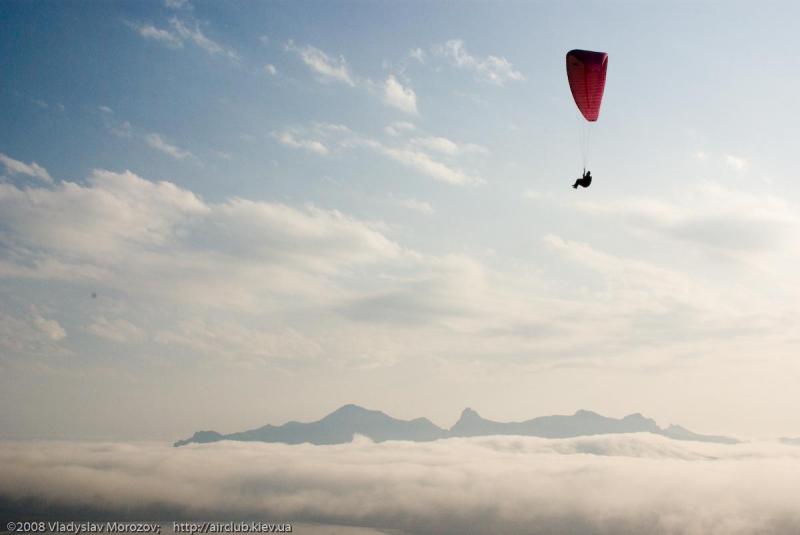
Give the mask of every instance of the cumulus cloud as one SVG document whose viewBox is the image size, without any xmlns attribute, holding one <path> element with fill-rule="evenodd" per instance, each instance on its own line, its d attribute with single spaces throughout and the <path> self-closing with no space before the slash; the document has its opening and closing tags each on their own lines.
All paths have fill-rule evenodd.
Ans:
<svg viewBox="0 0 800 535">
<path fill-rule="evenodd" d="M 503 57 L 491 55 L 482 58 L 471 55 L 466 49 L 462 40 L 458 39 L 452 39 L 441 45 L 437 45 L 433 49 L 436 55 L 446 59 L 455 67 L 471 71 L 479 79 L 501 86 L 510 81 L 521 81 L 525 79 L 522 73 L 514 68 L 510 61 Z"/>
<path fill-rule="evenodd" d="M 167 142 L 159 133 L 149 133 L 144 136 L 144 139 L 148 146 L 162 153 L 179 160 L 194 157 L 192 153 Z"/>
<path fill-rule="evenodd" d="M 0 225 L 4 247 L 0 256 L 0 275 L 95 281 L 125 290 L 165 297 L 206 301 L 219 307 L 262 301 L 264 292 L 291 295 L 296 301 L 305 295 L 320 299 L 326 294 L 324 278 L 344 267 L 383 260 L 400 254 L 400 248 L 369 224 L 336 212 L 309 205 L 297 208 L 283 204 L 232 199 L 218 203 L 207 203 L 191 192 L 168 182 L 153 183 L 128 172 L 95 171 L 84 186 L 66 181 L 53 189 L 37 188 L 20 189 L 11 184 L 0 184 Z"/>
<path fill-rule="evenodd" d="M 540 534 L 561 532 L 595 534 L 662 533 L 738 535 L 753 533 L 795 534 L 800 528 L 796 497 L 800 491 L 800 448 L 774 443 L 719 445 L 675 441 L 647 434 L 635 434 L 551 440 L 528 437 L 490 437 L 442 440 L 429 443 L 395 442 L 374 443 L 357 437 L 351 444 L 324 446 L 221 442 L 175 449 L 159 444 L 17 442 L 0 444 L 0 495 L 6 510 L 42 516 L 49 510 L 74 514 L 84 511 L 127 518 L 172 520 L 178 518 L 270 518 L 276 521 L 345 524 L 419 534 L 502 533 Z"/>
<path fill-rule="evenodd" d="M 298 54 L 303 62 L 314 72 L 318 75 L 321 81 L 336 81 L 347 84 L 352 87 L 356 85 L 347 63 L 344 57 L 335 58 L 330 56 L 323 51 L 315 47 L 309 45 L 303 46 L 297 46 L 290 39 L 285 46 L 285 50 L 294 52 Z"/>
<path fill-rule="evenodd" d="M 47 183 L 53 183 L 53 180 L 46 169 L 42 167 L 35 162 L 28 164 L 14 159 L 4 154 L 0 153 L 0 162 L 5 166 L 6 172 L 13 175 L 16 174 L 21 174 L 33 177 Z"/>
<path fill-rule="evenodd" d="M 416 101 L 416 93 L 409 87 L 405 87 L 398 81 L 394 75 L 390 75 L 387 79 L 384 85 L 384 102 L 389 105 L 408 113 L 416 115 L 418 113 Z"/>
<path fill-rule="evenodd" d="M 265 66 L 264 64 L 264 71 L 268 74 L 273 75 L 273 76 L 277 74 L 277 69 L 274 65 L 270 64 L 266 64 Z"/>
</svg>

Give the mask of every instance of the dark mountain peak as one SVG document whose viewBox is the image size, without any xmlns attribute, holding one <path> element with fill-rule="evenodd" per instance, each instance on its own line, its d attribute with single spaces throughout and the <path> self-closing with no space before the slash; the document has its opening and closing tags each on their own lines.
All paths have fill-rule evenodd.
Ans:
<svg viewBox="0 0 800 535">
<path fill-rule="evenodd" d="M 468 407 L 463 410 L 459 419 L 459 422 L 463 422 L 479 420 L 483 419 L 476 411 Z"/>
<path fill-rule="evenodd" d="M 653 426 L 657 427 L 656 422 L 652 419 L 648 418 L 644 416 L 640 413 L 634 413 L 624 417 L 622 421 L 636 423 L 640 423 L 649 426 Z"/>
<path fill-rule="evenodd" d="M 590 417 L 597 417 L 602 416 L 597 413 L 592 411 L 591 411 L 583 409 L 580 409 L 575 412 L 574 416 L 587 418 Z"/>
<path fill-rule="evenodd" d="M 450 430 L 451 436 L 476 436 L 498 434 L 502 434 L 504 424 L 485 419 L 479 415 L 476 411 L 470 408 L 465 408 L 462 413 L 459 419 Z"/>
<path fill-rule="evenodd" d="M 224 439 L 224 436 L 217 432 L 213 431 L 198 431 L 190 438 L 178 441 L 174 443 L 175 448 L 181 446 L 191 443 L 207 443 L 219 441 Z"/>
<path fill-rule="evenodd" d="M 393 419 L 381 411 L 367 409 L 354 404 L 347 404 L 324 417 L 320 422 L 331 423 L 357 422 L 362 421 L 389 420 Z"/>
<path fill-rule="evenodd" d="M 345 404 L 328 415 L 327 417 L 338 415 L 351 416 L 355 415 L 355 416 L 368 413 L 375 413 L 380 411 L 375 411 L 367 409 L 363 407 L 353 404 Z"/>
</svg>

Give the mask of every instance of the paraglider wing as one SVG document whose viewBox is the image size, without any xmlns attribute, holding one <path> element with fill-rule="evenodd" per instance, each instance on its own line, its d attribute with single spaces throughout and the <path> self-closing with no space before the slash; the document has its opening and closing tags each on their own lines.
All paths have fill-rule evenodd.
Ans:
<svg viewBox="0 0 800 535">
<path fill-rule="evenodd" d="M 575 103 L 587 121 L 593 122 L 598 119 L 605 85 L 608 57 L 607 53 L 581 50 L 572 50 L 566 54 L 566 68 L 570 87 Z"/>
</svg>

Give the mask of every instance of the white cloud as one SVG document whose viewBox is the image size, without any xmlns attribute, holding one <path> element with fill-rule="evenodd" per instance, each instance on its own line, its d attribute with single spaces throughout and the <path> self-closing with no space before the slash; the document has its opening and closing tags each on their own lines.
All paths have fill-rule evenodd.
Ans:
<svg viewBox="0 0 800 535">
<path fill-rule="evenodd" d="M 384 131 L 389 135 L 394 136 L 399 136 L 402 132 L 413 131 L 415 128 L 414 124 L 406 121 L 397 121 L 385 127 Z"/>
<path fill-rule="evenodd" d="M 429 202 L 412 199 L 402 199 L 397 201 L 397 204 L 402 207 L 415 212 L 427 215 L 431 215 L 436 212 Z"/>
<path fill-rule="evenodd" d="M 33 177 L 47 183 L 52 184 L 53 180 L 46 169 L 42 167 L 35 162 L 28 164 L 14 159 L 4 154 L 0 153 L 0 161 L 5 167 L 7 172 L 13 175 L 16 174 L 21 174 Z"/>
<path fill-rule="evenodd" d="M 164 3 L 165 7 L 169 9 L 181 10 L 185 10 L 192 11 L 193 7 L 189 0 L 165 0 Z"/>
<path fill-rule="evenodd" d="M 57 321 L 45 319 L 41 315 L 36 307 L 31 307 L 27 313 L 19 314 L 7 309 L 4 302 L 0 307 L 0 349 L 5 350 L 0 353 L 0 365 L 4 359 L 12 354 L 17 354 L 27 357 L 36 356 L 44 354 L 49 355 L 63 353 L 63 349 L 58 346 L 58 342 L 66 338 L 66 332 Z"/>
<path fill-rule="evenodd" d="M 459 154 L 470 153 L 488 154 L 488 149 L 479 145 L 473 144 L 466 144 L 458 143 L 446 138 L 442 137 L 431 136 L 411 139 L 411 143 L 449 156 L 455 156 Z"/>
<path fill-rule="evenodd" d="M 110 126 L 110 129 L 113 134 L 119 137 L 123 137 L 127 138 L 132 136 L 133 130 L 131 123 L 129 121 L 125 121 L 117 126 Z"/>
<path fill-rule="evenodd" d="M 156 41 L 173 48 L 183 48 L 186 42 L 192 44 L 213 55 L 222 55 L 233 61 L 239 61 L 238 54 L 232 49 L 222 45 L 205 35 L 197 22 L 188 23 L 174 16 L 169 21 L 172 31 L 156 27 L 151 23 L 144 24 L 126 23 L 143 38 Z M 173 2 L 182 6 L 171 6 L 175 9 L 182 8 L 188 12 L 192 9 L 191 4 L 182 0 L 173 0 Z"/>
<path fill-rule="evenodd" d="M 740 172 L 745 170 L 749 167 L 749 162 L 744 158 L 737 156 L 726 154 L 725 157 L 725 162 L 728 167 L 735 170 Z"/>
<path fill-rule="evenodd" d="M 477 176 L 472 176 L 459 169 L 435 160 L 427 154 L 423 152 L 407 149 L 400 149 L 388 147 L 381 147 L 381 152 L 406 166 L 414 169 L 437 180 L 451 184 L 457 185 L 476 184 L 483 181 Z"/>
<path fill-rule="evenodd" d="M 161 135 L 156 133 L 150 133 L 144 136 L 144 139 L 148 146 L 173 158 L 180 160 L 195 157 L 192 153 L 169 143 L 163 139 Z"/>
<path fill-rule="evenodd" d="M 34 309 L 32 312 L 32 316 L 33 322 L 37 329 L 47 337 L 50 341 L 60 341 L 66 337 L 66 332 L 60 324 L 55 320 L 47 319 L 40 315 L 38 311 Z"/>
<path fill-rule="evenodd" d="M 295 304 L 306 298 L 315 301 L 324 300 L 338 286 L 327 278 L 349 267 L 384 261 L 400 254 L 400 247 L 366 223 L 337 212 L 310 206 L 295 208 L 282 204 L 234 199 L 214 204 L 206 203 L 192 193 L 167 182 L 152 183 L 131 173 L 93 172 L 85 186 L 65 181 L 54 189 L 36 188 L 21 189 L 0 182 L 0 226 L 4 245 L 0 259 L 0 276 L 47 278 L 53 280 L 82 280 L 152 300 L 203 302 L 215 307 L 238 309 L 266 303 L 280 304 L 289 295 Z"/>
<path fill-rule="evenodd" d="M 113 110 L 110 107 L 103 105 L 99 106 L 98 107 L 99 111 L 109 114 L 113 114 Z"/>
<path fill-rule="evenodd" d="M 114 341 L 120 343 L 128 343 L 139 342 L 145 340 L 146 334 L 144 330 L 127 320 L 120 318 L 110 319 L 104 316 L 99 316 L 94 318 L 90 324 L 86 327 L 86 331 L 98 337 Z"/>
<path fill-rule="evenodd" d="M 143 24 L 139 25 L 135 24 L 130 24 L 131 27 L 138 32 L 140 36 L 146 39 L 154 40 L 162 43 L 174 48 L 183 48 L 183 43 L 179 37 L 168 30 L 157 28 L 151 24 Z"/>
<path fill-rule="evenodd" d="M 413 114 L 417 114 L 416 93 L 409 87 L 405 87 L 398 81 L 394 75 L 390 75 L 387 79 L 384 86 L 384 102 L 391 106 L 395 107 L 407 113 Z"/>
<path fill-rule="evenodd" d="M 321 81 L 327 81 L 332 80 L 344 83 L 352 87 L 356 85 L 351 74 L 346 61 L 343 56 L 336 58 L 328 56 L 324 51 L 309 45 L 298 47 L 290 39 L 285 46 L 286 50 L 296 52 L 307 66 L 319 75 Z"/>
<path fill-rule="evenodd" d="M 211 39 L 204 34 L 196 22 L 192 28 L 181 20 L 175 17 L 169 20 L 172 28 L 181 39 L 192 43 L 210 54 L 219 54 L 224 55 L 230 59 L 236 61 L 239 59 L 237 53 L 231 49 L 224 46 Z"/>
<path fill-rule="evenodd" d="M 501 86 L 510 81 L 521 81 L 526 78 L 505 58 L 491 55 L 483 58 L 475 57 L 468 53 L 461 39 L 452 39 L 441 45 L 434 47 L 434 53 L 448 60 L 456 67 L 472 71 L 480 79 Z"/>
<path fill-rule="evenodd" d="M 269 74 L 271 75 L 275 75 L 277 74 L 277 70 L 275 66 L 271 64 L 268 64 L 264 65 L 264 71 Z"/>
<path fill-rule="evenodd" d="M 299 148 L 321 155 L 327 155 L 330 151 L 323 143 L 317 140 L 303 139 L 298 139 L 294 133 L 290 131 L 279 132 L 281 133 L 273 132 L 273 135 L 278 142 L 285 146 L 292 148 Z"/>
<path fill-rule="evenodd" d="M 427 55 L 423 49 L 419 48 L 414 48 L 409 53 L 409 57 L 414 59 L 420 63 L 425 63 Z"/>
<path fill-rule="evenodd" d="M 796 499 L 800 491 L 800 449 L 769 442 L 734 445 L 719 445 L 673 441 L 646 433 L 551 440 L 527 437 L 493 437 L 442 440 L 428 443 L 390 442 L 376 444 L 358 437 L 350 444 L 327 446 L 224 442 L 175 448 L 157 444 L 38 442 L 4 442 L 0 447 L 0 493 L 14 513 L 31 514 L 30 503 L 35 504 L 37 517 L 46 517 L 49 511 L 83 511 L 87 504 L 111 517 L 141 510 L 142 519 L 205 518 L 250 518 L 352 524 L 400 533 L 432 535 L 519 533 L 530 535 L 556 533 L 615 535 L 650 533 L 677 533 L 689 535 L 743 535 L 751 533 L 791 534 L 800 530 Z M 14 503 L 24 503 L 28 509 L 16 511 Z"/>
<path fill-rule="evenodd" d="M 299 360 L 310 360 L 321 356 L 324 350 L 318 343 L 291 328 L 277 329 L 273 327 L 261 326 L 254 328 L 246 326 L 239 322 L 225 321 L 209 321 L 195 319 L 183 321 L 173 330 L 160 330 L 155 338 L 158 343 L 169 345 L 183 345 L 195 351 L 213 355 L 234 355 L 238 362 L 251 363 L 266 362 L 284 359 Z"/>
<path fill-rule="evenodd" d="M 649 198 L 633 198 L 612 200 L 600 202 L 576 202 L 575 207 L 587 213 L 619 218 L 626 222 L 637 232 L 648 231 L 699 245 L 710 250 L 734 255 L 761 253 L 782 249 L 800 230 L 800 217 L 797 206 L 784 199 L 765 194 L 754 194 L 735 190 L 710 182 L 705 182 L 690 190 L 681 198 L 673 201 Z"/>
</svg>

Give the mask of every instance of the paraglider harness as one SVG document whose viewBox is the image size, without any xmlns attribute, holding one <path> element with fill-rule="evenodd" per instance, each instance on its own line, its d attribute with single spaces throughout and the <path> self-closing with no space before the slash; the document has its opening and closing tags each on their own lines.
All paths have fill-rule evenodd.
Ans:
<svg viewBox="0 0 800 535">
<path fill-rule="evenodd" d="M 579 185 L 587 189 L 591 184 L 592 180 L 591 171 L 587 172 L 585 168 L 583 170 L 583 174 L 581 178 L 576 180 L 572 187 L 576 190 Z"/>
</svg>

